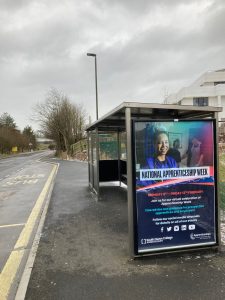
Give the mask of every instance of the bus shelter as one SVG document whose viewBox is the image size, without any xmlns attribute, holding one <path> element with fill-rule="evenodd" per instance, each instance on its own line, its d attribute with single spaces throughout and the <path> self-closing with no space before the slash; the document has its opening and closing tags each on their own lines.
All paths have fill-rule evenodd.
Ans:
<svg viewBox="0 0 225 300">
<path fill-rule="evenodd" d="M 218 114 L 223 108 L 204 106 L 206 107 L 128 102 L 124 102 L 104 116 L 87 127 L 88 144 L 88 159 L 89 185 L 99 201 L 101 197 L 101 183 L 113 181 L 123 182 L 127 187 L 128 219 L 129 251 L 130 257 L 209 248 L 218 249 L 220 244 L 219 227 L 218 183 L 218 170 L 217 166 L 218 156 L 217 146 L 218 142 L 217 128 L 218 124 Z M 178 159 L 175 154 L 180 154 Z"/>
</svg>

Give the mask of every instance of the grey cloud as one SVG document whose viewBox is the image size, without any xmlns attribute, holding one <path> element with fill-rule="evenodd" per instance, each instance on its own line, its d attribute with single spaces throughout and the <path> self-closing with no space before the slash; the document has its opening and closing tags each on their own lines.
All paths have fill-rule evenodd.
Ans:
<svg viewBox="0 0 225 300">
<path fill-rule="evenodd" d="M 15 11 L 19 9 L 21 9 L 27 5 L 33 2 L 32 0 L 15 0 L 17 1 L 13 0 L 1 0 L 0 5 L 0 10 L 3 11 Z"/>
<path fill-rule="evenodd" d="M 78 47 L 83 45 L 92 38 L 90 35 L 88 28 L 90 28 L 90 32 L 94 27 L 97 30 L 105 24 L 100 18 L 90 11 L 85 11 L 82 15 L 74 16 L 72 11 L 68 14 L 64 13 L 50 16 L 42 21 L 42 17 L 40 14 L 40 21 L 36 20 L 32 25 L 28 24 L 21 28 L 16 28 L 13 30 L 5 30 L 4 25 L 0 29 L 0 60 L 14 57 L 15 56 L 22 56 L 27 59 L 32 59 L 57 58 L 68 56 L 72 47 Z M 76 10 L 76 4 L 72 9 Z"/>
<path fill-rule="evenodd" d="M 43 57 L 52 55 L 57 56 L 64 55 L 66 50 L 72 45 L 75 41 L 80 39 L 78 28 L 77 31 L 71 25 L 67 23 L 62 20 L 51 20 L 43 24 L 39 24 L 30 28 L 30 27 L 23 28 L 22 30 L 17 30 L 10 32 L 4 32 L 0 33 L 1 39 L 1 51 L 1 57 L 7 57 L 18 54 L 33 58 Z"/>
<path fill-rule="evenodd" d="M 111 77 L 113 73 L 129 73 L 132 68 L 135 73 L 140 75 L 140 71 L 150 74 L 153 73 L 152 77 L 154 77 L 158 70 L 162 72 L 162 77 L 165 70 L 162 64 L 163 62 L 168 64 L 172 56 L 179 56 L 179 52 L 181 53 L 184 48 L 183 44 L 186 38 L 181 31 L 176 33 L 178 35 L 173 35 L 173 28 L 156 27 L 148 32 L 143 32 L 141 35 L 137 36 L 124 46 L 117 44 L 111 49 L 105 49 L 105 53 L 103 53 L 103 64 L 102 62 L 105 74 L 109 68 L 112 72 L 107 76 Z M 107 65 L 107 57 L 110 61 Z M 176 53 L 174 52 L 176 49 Z"/>
<path fill-rule="evenodd" d="M 216 5 L 216 1 L 210 10 L 209 11 L 205 22 L 205 26 L 204 31 L 202 35 L 206 44 L 210 45 L 212 48 L 214 44 L 216 48 L 217 46 L 224 47 L 225 45 L 225 34 L 224 36 L 225 20 L 224 16 L 225 14 L 225 2 L 219 1 Z"/>
<path fill-rule="evenodd" d="M 133 14 L 137 14 L 133 22 L 141 22 L 142 18 L 148 13 L 150 8 L 156 8 L 160 5 L 169 9 L 181 3 L 187 3 L 187 1 L 180 0 L 170 1 L 166 0 L 158 1 L 127 1 L 113 1 L 100 0 L 96 1 L 85 1 L 86 5 L 91 3 L 91 7 L 86 6 L 88 10 L 82 9 L 82 14 L 74 19 L 72 14 L 57 14 L 46 19 L 41 23 L 37 22 L 21 29 L 17 29 L 7 33 L 0 29 L 0 54 L 2 65 L 1 72 L 1 80 L 6 101 L 10 102 L 11 106 L 16 107 L 24 103 L 30 104 L 42 99 L 40 95 L 52 87 L 62 90 L 77 102 L 83 102 L 90 113 L 95 110 L 94 59 L 86 57 L 86 52 L 96 52 L 98 61 L 98 73 L 100 114 L 114 107 L 124 100 L 152 101 L 154 102 L 161 101 L 166 90 L 174 92 L 183 86 L 191 83 L 197 77 L 209 69 L 223 67 L 224 58 L 224 36 L 223 31 L 224 25 L 224 6 L 223 1 L 215 1 L 209 9 L 204 11 L 204 15 L 199 15 L 202 26 L 193 26 L 182 28 L 183 24 L 155 25 L 141 31 L 132 32 L 132 28 L 127 29 L 132 23 Z M 122 28 L 127 36 L 127 40 L 116 38 Z M 29 3 L 23 0 L 23 8 Z M 107 8 L 111 11 L 110 17 L 106 12 Z M 50 1 L 49 6 L 55 1 Z M 75 52 L 71 54 L 73 48 Z M 167 10 L 163 9 L 163 13 Z"/>
<path fill-rule="evenodd" d="M 223 57 L 223 48 L 218 49 L 218 44 L 214 45 L 209 41 L 208 31 L 214 26 L 208 23 L 209 29 L 205 34 L 201 28 L 184 33 L 181 28 L 163 27 L 158 26 L 132 39 L 125 45 L 117 44 L 110 48 L 104 49 L 99 53 L 100 67 L 102 74 L 99 76 L 102 81 L 103 89 L 106 93 L 106 98 L 113 98 L 113 93 L 118 96 L 131 98 L 135 95 L 142 95 L 143 98 L 148 94 L 150 98 L 155 98 L 154 94 L 155 92 L 154 88 L 162 89 L 171 85 L 174 88 L 179 89 L 184 85 L 190 84 L 197 77 L 207 70 L 217 66 L 222 61 L 217 57 Z M 147 90 L 141 94 L 137 92 L 143 88 Z"/>
<path fill-rule="evenodd" d="M 187 0 L 95 0 L 96 6 L 98 6 L 102 8 L 102 9 L 106 9 L 112 7 L 117 7 L 131 13 L 135 14 L 146 13 L 148 10 L 163 7 L 165 7 L 169 9 L 173 9 L 175 6 L 183 4 L 187 4 Z M 188 0 L 188 4 L 194 3 L 197 1 L 195 0 Z M 198 3 L 206 1 L 204 0 L 198 0 Z"/>
</svg>

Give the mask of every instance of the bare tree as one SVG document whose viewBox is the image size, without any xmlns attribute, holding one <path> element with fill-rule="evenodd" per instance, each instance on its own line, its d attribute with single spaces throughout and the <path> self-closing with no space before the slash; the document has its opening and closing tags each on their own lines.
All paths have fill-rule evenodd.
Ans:
<svg viewBox="0 0 225 300">
<path fill-rule="evenodd" d="M 68 155 L 70 152 L 70 145 L 78 141 L 83 138 L 86 118 L 86 113 L 81 105 L 74 104 L 70 101 L 68 97 L 64 95 L 60 92 L 53 88 L 49 93 L 45 101 L 36 105 L 35 110 L 35 114 L 36 120 L 41 124 L 41 130 L 45 136 L 49 138 L 54 140 L 57 146 L 57 150 L 62 151 L 67 151 Z"/>
</svg>

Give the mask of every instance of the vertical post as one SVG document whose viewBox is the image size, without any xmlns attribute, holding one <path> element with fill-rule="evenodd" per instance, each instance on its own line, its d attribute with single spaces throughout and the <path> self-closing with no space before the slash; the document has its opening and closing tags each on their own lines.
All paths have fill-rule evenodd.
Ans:
<svg viewBox="0 0 225 300">
<path fill-rule="evenodd" d="M 98 120 L 98 97 L 97 82 L 97 55 L 94 53 L 87 53 L 87 56 L 91 56 L 95 58 L 95 79 L 96 95 L 96 120 Z"/>
<path fill-rule="evenodd" d="M 93 191 L 94 189 L 94 166 L 93 151 L 93 145 L 94 147 L 93 142 L 93 131 L 91 131 L 91 165 L 90 163 L 91 171 L 91 185 Z"/>
<path fill-rule="evenodd" d="M 129 245 L 129 254 L 131 258 L 134 257 L 134 224 L 133 215 L 134 217 L 133 210 L 133 183 L 132 162 L 132 144 L 131 117 L 131 108 L 126 108 L 125 112 L 126 122 L 126 129 L 127 149 L 127 188 L 128 208 L 128 225 Z"/>
<path fill-rule="evenodd" d="M 217 170 L 217 181 L 216 185 L 217 189 L 216 191 L 217 197 L 217 209 L 215 215 L 217 219 L 217 225 L 218 241 L 219 249 L 221 246 L 221 240 L 220 225 L 221 221 L 220 220 L 220 199 L 219 186 L 220 182 L 219 177 L 220 179 L 219 160 L 219 143 L 218 118 L 218 112 L 216 112 L 214 113 L 214 117 L 216 120 L 216 138 L 215 136 L 217 148 L 216 154 Z"/>
<path fill-rule="evenodd" d="M 88 164 L 88 177 L 89 187 L 90 185 L 90 158 L 91 160 L 89 153 L 90 155 L 90 145 L 89 144 L 90 134 L 88 130 L 87 135 L 87 150 Z"/>
<path fill-rule="evenodd" d="M 218 95 L 217 98 L 218 101 L 217 106 L 220 107 L 222 106 L 221 101 L 221 95 Z"/>
<path fill-rule="evenodd" d="M 120 148 L 120 133 L 118 129 L 117 134 L 117 148 L 118 152 L 117 150 L 118 154 L 118 172 L 119 186 L 121 186 L 121 170 L 120 155 L 121 157 Z"/>
<path fill-rule="evenodd" d="M 98 120 L 98 95 L 97 80 L 97 57 L 95 54 L 95 79 L 96 93 L 96 120 Z"/>
<path fill-rule="evenodd" d="M 100 147 L 99 146 L 99 132 L 97 127 L 96 130 L 96 169 L 97 167 L 96 174 L 96 184 L 97 200 L 101 199 L 100 198 L 100 194 L 99 183 L 99 156 L 100 158 L 99 151 Z"/>
</svg>

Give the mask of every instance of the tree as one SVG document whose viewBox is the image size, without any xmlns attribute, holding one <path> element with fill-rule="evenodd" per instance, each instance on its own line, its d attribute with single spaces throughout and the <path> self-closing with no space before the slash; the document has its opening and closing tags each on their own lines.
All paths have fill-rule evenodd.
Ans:
<svg viewBox="0 0 225 300">
<path fill-rule="evenodd" d="M 23 136 L 19 130 L 13 128 L 7 127 L 2 127 L 4 126 L 0 127 L 0 150 L 2 154 L 5 153 L 9 153 L 12 151 L 12 147 L 17 147 L 18 151 L 22 151 L 27 148 L 28 150 L 28 140 Z"/>
<path fill-rule="evenodd" d="M 37 104 L 35 108 L 36 120 L 40 123 L 42 130 L 43 134 L 47 137 L 54 140 L 59 151 L 67 151 L 68 154 L 70 154 L 70 145 L 78 141 L 83 138 L 84 134 L 85 125 L 86 117 L 86 113 L 81 105 L 74 104 L 70 101 L 68 97 L 64 95 L 55 89 L 52 89 L 49 93 L 46 99 L 43 103 Z"/>
<path fill-rule="evenodd" d="M 15 122 L 13 118 L 7 113 L 3 113 L 0 117 L 0 150 L 2 154 L 5 153 L 9 153 L 11 152 L 13 147 L 17 147 L 17 150 L 22 152 L 26 149 L 30 149 L 29 143 L 33 143 L 33 148 L 36 147 L 36 139 L 32 129 L 30 126 L 25 127 L 23 134 L 15 127 L 17 127 Z"/>
<path fill-rule="evenodd" d="M 16 125 L 14 119 L 7 113 L 3 113 L 0 117 L 0 150 L 2 154 L 5 153 L 10 153 L 11 150 L 14 145 L 15 147 L 14 140 L 16 133 Z"/>
<path fill-rule="evenodd" d="M 37 145 L 36 137 L 33 130 L 31 126 L 28 125 L 24 128 L 23 133 L 23 134 L 26 138 L 27 139 L 29 148 L 35 149 Z"/>
<path fill-rule="evenodd" d="M 4 127 L 13 128 L 15 129 L 17 127 L 16 124 L 14 120 L 9 114 L 5 112 L 6 113 L 3 113 L 0 117 L 0 127 Z"/>
</svg>

